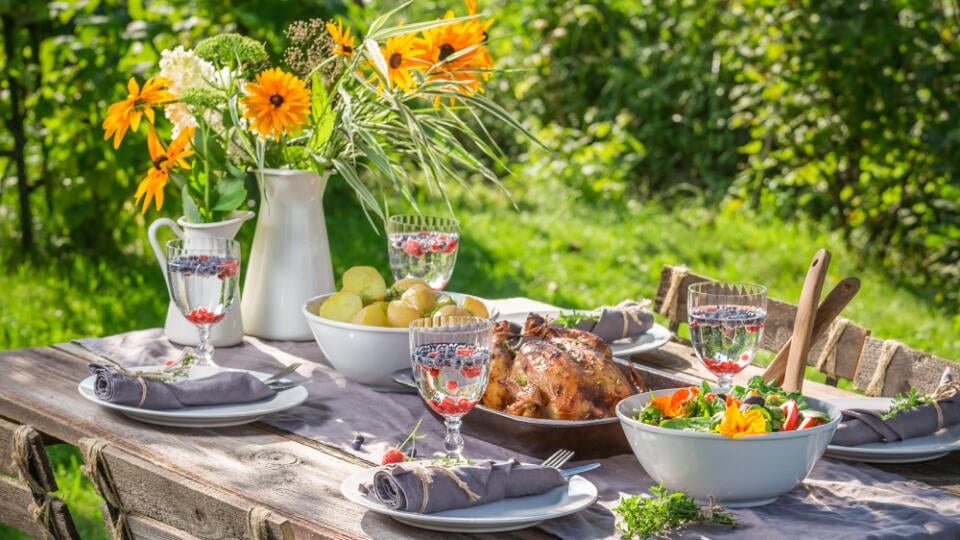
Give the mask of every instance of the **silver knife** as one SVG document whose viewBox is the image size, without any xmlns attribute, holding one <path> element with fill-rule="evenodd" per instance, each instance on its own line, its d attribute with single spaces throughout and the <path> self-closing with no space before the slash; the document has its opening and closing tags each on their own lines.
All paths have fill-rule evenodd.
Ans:
<svg viewBox="0 0 960 540">
<path fill-rule="evenodd" d="M 589 471 L 600 467 L 601 463 L 592 463 L 584 465 L 575 467 L 561 471 L 561 476 L 566 477 L 572 476 L 581 473 Z"/>
</svg>

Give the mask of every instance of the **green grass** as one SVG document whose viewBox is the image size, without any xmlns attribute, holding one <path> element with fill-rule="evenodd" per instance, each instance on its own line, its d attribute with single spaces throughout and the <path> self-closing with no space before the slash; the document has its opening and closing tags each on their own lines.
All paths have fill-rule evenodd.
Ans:
<svg viewBox="0 0 960 540">
<path fill-rule="evenodd" d="M 811 256 L 823 246 L 833 254 L 826 288 L 848 274 L 860 276 L 864 286 L 843 315 L 872 330 L 875 336 L 894 339 L 950 359 L 960 359 L 960 318 L 939 313 L 933 300 L 937 291 L 918 292 L 911 284 L 896 283 L 843 245 L 838 235 L 804 222 L 786 223 L 691 199 L 671 210 L 656 202 L 585 202 L 560 186 L 525 185 L 514 179 L 515 209 L 501 193 L 486 187 L 452 194 L 463 229 L 462 252 L 448 289 L 488 297 L 526 296 L 569 308 L 587 308 L 631 298 L 654 296 L 662 264 L 684 264 L 696 271 L 716 278 L 748 280 L 768 284 L 771 296 L 796 303 Z M 143 241 L 123 263 L 98 261 L 93 254 L 81 254 L 62 266 L 24 265 L 7 273 L 0 301 L 0 349 L 45 345 L 78 337 L 102 335 L 161 325 L 167 303 L 160 269 L 146 245 L 145 231 Z M 384 238 L 374 231 L 346 193 L 335 188 L 327 196 L 326 209 L 335 272 L 338 276 L 350 265 L 369 264 L 389 275 Z M 86 539 L 107 539 L 96 496 L 78 471 L 79 456 L 74 448 L 61 446 L 50 449 L 61 489 L 57 495 L 66 500 Z M 248 247 L 254 226 L 250 223 L 240 235 Z M 0 527 L 0 538 L 22 538 L 6 528 Z M 424 204 L 424 212 L 442 212 L 440 205 Z"/>
</svg>

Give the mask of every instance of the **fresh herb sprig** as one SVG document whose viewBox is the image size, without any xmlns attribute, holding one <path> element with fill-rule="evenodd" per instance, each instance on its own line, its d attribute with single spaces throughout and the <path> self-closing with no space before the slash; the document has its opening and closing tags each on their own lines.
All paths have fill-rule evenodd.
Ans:
<svg viewBox="0 0 960 540">
<path fill-rule="evenodd" d="M 919 393 L 916 388 L 910 388 L 908 392 L 899 394 L 894 397 L 889 410 L 880 416 L 884 420 L 889 420 L 905 410 L 916 406 L 920 406 L 932 403 L 934 401 L 931 396 Z"/>
<path fill-rule="evenodd" d="M 654 497 L 646 497 L 642 495 L 621 498 L 620 504 L 612 510 L 623 518 L 616 524 L 623 539 L 644 538 L 663 535 L 677 530 L 690 523 L 701 524 L 705 523 L 735 527 L 737 522 L 733 516 L 718 506 L 702 508 L 688 495 L 680 491 L 672 492 L 664 487 L 662 483 L 658 486 L 652 486 L 649 491 Z"/>
<path fill-rule="evenodd" d="M 586 320 L 595 321 L 599 321 L 599 316 L 581 312 L 574 311 L 566 315 L 563 311 L 562 313 L 551 321 L 552 324 L 566 328 L 576 328 L 580 322 Z"/>
</svg>

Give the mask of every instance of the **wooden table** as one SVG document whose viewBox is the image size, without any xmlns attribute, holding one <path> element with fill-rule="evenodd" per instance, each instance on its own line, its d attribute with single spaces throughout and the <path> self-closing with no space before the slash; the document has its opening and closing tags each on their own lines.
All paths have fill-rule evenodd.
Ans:
<svg viewBox="0 0 960 540">
<path fill-rule="evenodd" d="M 0 416 L 19 424 L 28 424 L 47 437 L 91 450 L 105 443 L 99 455 L 112 475 L 112 487 L 122 504 L 116 510 L 122 514 L 135 538 L 251 538 L 247 514 L 254 509 L 272 512 L 266 519 L 272 538 L 283 538 L 283 527 L 289 527 L 297 538 L 449 538 L 458 536 L 411 528 L 352 504 L 340 495 L 340 483 L 349 475 L 371 465 L 350 454 L 280 430 L 259 422 L 237 427 L 209 429 L 182 429 L 141 424 L 81 398 L 76 385 L 87 376 L 87 360 L 61 347 L 44 347 L 0 353 Z M 960 451 L 944 458 L 920 464 L 882 466 L 882 468 L 960 495 Z M 690 375 L 700 374 L 688 348 L 671 343 L 640 358 L 660 368 Z M 479 538 L 550 538 L 544 531 L 532 528 L 519 531 L 475 536 Z M 838 390 L 812 384 L 804 388 L 811 395 L 837 394 Z"/>
</svg>

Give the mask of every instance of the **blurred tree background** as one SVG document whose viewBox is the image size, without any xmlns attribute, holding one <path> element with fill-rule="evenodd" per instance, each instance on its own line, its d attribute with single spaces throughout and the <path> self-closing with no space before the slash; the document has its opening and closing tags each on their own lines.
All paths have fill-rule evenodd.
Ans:
<svg viewBox="0 0 960 540">
<path fill-rule="evenodd" d="M 955 319 L 960 298 L 960 185 L 957 179 L 960 99 L 957 10 L 950 0 L 780 1 L 665 0 L 589 2 L 572 0 L 530 0 L 480 5 L 498 20 L 489 43 L 504 71 L 488 90 L 507 110 L 522 111 L 522 119 L 555 153 L 532 150 L 505 130 L 498 137 L 525 179 L 510 186 L 520 194 L 561 186 L 586 205 L 617 205 L 626 200 L 653 201 L 681 211 L 694 198 L 725 208 L 788 221 L 803 217 L 837 230 L 865 264 L 931 298 L 939 312 Z M 96 298 L 116 291 L 99 288 L 98 273 L 110 274 L 111 287 L 141 290 L 159 285 L 161 277 L 148 269 L 144 226 L 157 215 L 140 216 L 131 196 L 145 168 L 145 157 L 131 145 L 116 152 L 103 140 L 100 125 L 108 104 L 123 97 L 127 77 L 143 79 L 155 74 L 159 51 L 221 31 L 237 31 L 263 40 L 275 60 L 282 58 L 285 26 L 296 19 L 339 16 L 360 22 L 397 5 L 393 2 L 278 0 L 185 1 L 113 0 L 30 2 L 0 0 L 3 45 L 0 81 L 0 260 L 6 276 L 36 276 L 39 297 L 61 279 L 75 279 Z M 42 343 L 52 322 L 15 319 L 6 311 L 0 315 L 0 346 Z M 138 320 L 163 311 L 163 300 L 134 294 L 121 310 L 109 297 L 91 307 Z M 86 315 L 69 310 L 70 298 L 48 299 L 65 305 L 59 314 L 87 335 L 111 329 L 85 326 Z M 409 5 L 410 16 L 440 16 L 450 4 L 429 0 Z M 331 207 L 353 195 L 340 184 L 327 195 Z M 118 261 L 134 271 L 111 272 Z M 167 205 L 163 213 L 176 218 L 176 205 Z"/>
</svg>

